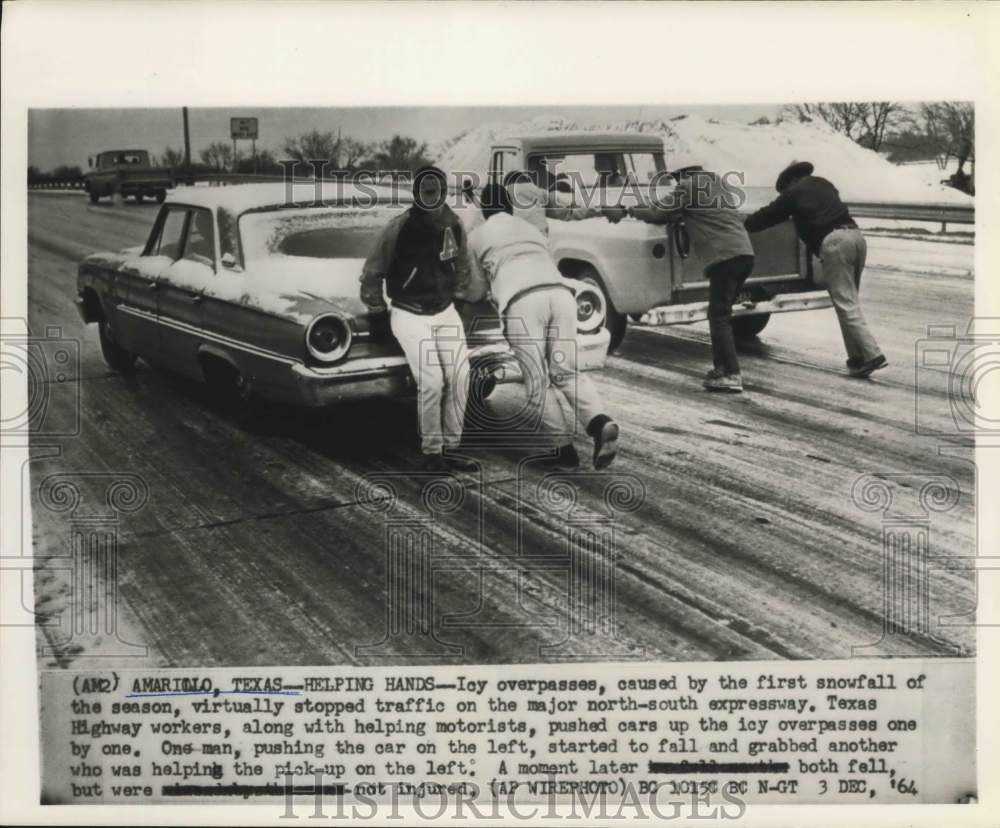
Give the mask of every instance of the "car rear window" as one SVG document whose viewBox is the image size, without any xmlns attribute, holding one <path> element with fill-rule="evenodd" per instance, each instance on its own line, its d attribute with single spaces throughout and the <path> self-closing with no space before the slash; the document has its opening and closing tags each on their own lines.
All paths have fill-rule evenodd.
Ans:
<svg viewBox="0 0 1000 828">
<path fill-rule="evenodd" d="M 380 207 L 373 208 L 338 207 L 307 208 L 245 214 L 240 220 L 240 228 L 245 257 L 249 259 L 278 256 L 287 256 L 330 259 L 347 258 L 367 258 L 383 228 L 403 207 Z"/>
</svg>

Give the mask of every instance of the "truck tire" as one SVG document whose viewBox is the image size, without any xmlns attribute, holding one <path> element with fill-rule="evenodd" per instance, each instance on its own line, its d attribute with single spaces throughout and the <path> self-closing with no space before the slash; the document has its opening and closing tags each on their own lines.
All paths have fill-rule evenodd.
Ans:
<svg viewBox="0 0 1000 828">
<path fill-rule="evenodd" d="M 588 265 L 583 268 L 576 277 L 581 281 L 591 285 L 601 292 L 605 305 L 605 316 L 604 327 L 608 330 L 610 337 L 608 348 L 608 354 L 613 353 L 620 345 L 626 332 L 628 319 L 626 315 L 616 311 L 601 278 L 593 267 Z"/>
<path fill-rule="evenodd" d="M 86 188 L 89 199 L 92 204 L 97 204 L 100 198 L 99 194 L 88 185 Z"/>
<path fill-rule="evenodd" d="M 136 204 L 141 204 L 143 201 L 143 194 L 140 192 L 136 192 L 133 194 L 133 198 Z"/>
<path fill-rule="evenodd" d="M 105 319 L 101 319 L 99 323 L 99 337 L 102 354 L 107 364 L 111 369 L 120 373 L 129 373 L 134 367 L 137 356 L 122 347 L 117 340 L 109 322 Z"/>
<path fill-rule="evenodd" d="M 156 190 L 155 197 L 157 203 L 163 203 L 165 200 L 168 192 L 164 189 Z"/>
<path fill-rule="evenodd" d="M 735 338 L 743 340 L 751 339 L 757 336 L 766 326 L 771 318 L 771 313 L 735 317 L 732 319 L 733 331 Z"/>
</svg>

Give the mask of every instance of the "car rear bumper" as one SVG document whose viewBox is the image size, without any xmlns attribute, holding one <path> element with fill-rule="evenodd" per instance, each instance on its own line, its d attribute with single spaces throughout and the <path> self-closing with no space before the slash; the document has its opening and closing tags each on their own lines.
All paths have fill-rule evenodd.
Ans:
<svg viewBox="0 0 1000 828">
<path fill-rule="evenodd" d="M 404 356 L 350 360 L 342 365 L 327 367 L 313 367 L 298 363 L 291 366 L 294 383 L 288 402 L 311 407 L 327 406 L 350 401 L 397 396 L 413 392 L 416 386 Z M 523 381 L 522 373 L 508 346 L 503 342 L 475 348 L 470 355 L 473 366 L 473 376 L 490 377 L 497 384 Z M 610 334 L 602 327 L 597 333 L 578 338 L 577 365 L 579 370 L 593 370 L 604 366 Z"/>
<path fill-rule="evenodd" d="M 733 317 L 810 310 L 832 307 L 832 303 L 827 290 L 816 290 L 804 292 L 779 294 L 768 300 L 756 302 L 749 301 L 733 305 Z M 696 302 L 688 304 L 661 306 L 645 312 L 637 324 L 651 327 L 684 324 L 708 320 L 708 302 Z"/>
</svg>

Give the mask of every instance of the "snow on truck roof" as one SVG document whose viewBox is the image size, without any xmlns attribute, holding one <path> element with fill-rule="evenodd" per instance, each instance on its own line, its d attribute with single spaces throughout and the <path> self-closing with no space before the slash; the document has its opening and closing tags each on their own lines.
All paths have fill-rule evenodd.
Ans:
<svg viewBox="0 0 1000 828">
<path fill-rule="evenodd" d="M 289 186 L 283 182 L 254 183 L 219 187 L 181 187 L 168 192 L 167 203 L 180 204 L 216 210 L 220 209 L 237 216 L 252 210 L 278 209 L 295 205 L 300 207 L 319 201 L 329 206 L 357 201 L 371 206 L 394 202 L 407 204 L 413 201 L 409 182 L 401 183 L 397 188 L 381 185 L 361 185 L 340 181 L 328 181 L 320 183 L 317 196 L 317 185 L 312 182 L 298 182 Z"/>
<path fill-rule="evenodd" d="M 549 148 L 583 147 L 610 148 L 619 149 L 629 147 L 638 147 L 663 151 L 663 138 L 657 135 L 632 132 L 599 132 L 584 130 L 574 130 L 572 131 L 550 131 L 531 134 L 523 134 L 517 137 L 525 145 L 529 144 L 534 148 L 544 149 Z"/>
</svg>

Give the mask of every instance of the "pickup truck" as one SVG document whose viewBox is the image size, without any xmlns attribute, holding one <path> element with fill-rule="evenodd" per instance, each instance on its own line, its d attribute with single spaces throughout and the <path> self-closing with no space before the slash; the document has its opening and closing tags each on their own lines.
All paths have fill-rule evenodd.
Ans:
<svg viewBox="0 0 1000 828">
<path fill-rule="evenodd" d="M 148 150 L 108 150 L 88 159 L 90 171 L 84 174 L 84 186 L 92 203 L 97 203 L 101 197 L 120 194 L 124 197 L 131 196 L 138 204 L 145 197 L 155 198 L 157 202 L 164 202 L 168 189 L 175 187 L 174 173 L 170 167 L 151 166 Z"/>
<path fill-rule="evenodd" d="M 601 217 L 582 221 L 549 221 L 551 249 L 562 274 L 598 287 L 607 306 L 602 309 L 610 336 L 609 351 L 614 350 L 624 338 L 629 318 L 640 325 L 655 326 L 691 323 L 707 319 L 708 289 L 703 263 L 688 249 L 682 228 L 656 226 L 630 218 L 613 225 Z M 624 204 L 649 197 L 650 187 L 671 186 L 662 139 L 649 134 L 624 132 L 553 131 L 507 139 L 491 147 L 487 179 L 499 183 L 513 170 L 526 170 L 544 187 L 565 178 L 580 203 L 599 204 L 596 190 L 617 188 Z M 790 221 L 750 237 L 755 251 L 755 268 L 734 305 L 734 333 L 741 338 L 752 338 L 762 331 L 773 313 L 807 310 L 832 306 L 827 291 L 821 288 L 819 263 L 807 255 Z M 770 200 L 773 193 L 763 188 L 745 187 L 747 214 Z"/>
</svg>

